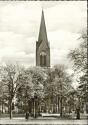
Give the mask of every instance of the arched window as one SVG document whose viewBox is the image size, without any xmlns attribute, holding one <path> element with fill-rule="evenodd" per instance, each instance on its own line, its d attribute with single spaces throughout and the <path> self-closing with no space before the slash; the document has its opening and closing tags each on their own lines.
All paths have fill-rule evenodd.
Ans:
<svg viewBox="0 0 88 125">
<path fill-rule="evenodd" d="M 40 66 L 43 66 L 41 67 L 46 66 L 46 53 L 45 52 L 41 52 L 40 55 Z"/>
</svg>

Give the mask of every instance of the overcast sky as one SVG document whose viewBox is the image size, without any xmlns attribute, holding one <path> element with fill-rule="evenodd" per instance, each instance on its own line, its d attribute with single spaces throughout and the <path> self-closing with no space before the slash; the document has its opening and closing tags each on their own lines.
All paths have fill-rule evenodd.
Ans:
<svg viewBox="0 0 88 125">
<path fill-rule="evenodd" d="M 87 1 L 56 1 L 51 2 L 49 1 L 45 2 L 31 1 L 21 2 L 13 1 L 15 2 L 10 1 L 8 2 L 0 1 L 0 63 L 2 64 L 6 62 L 16 62 L 22 64 L 26 66 L 35 66 L 35 52 L 36 42 L 38 39 L 39 30 L 40 26 L 41 16 L 42 7 L 44 11 L 44 13 L 46 26 L 48 37 L 48 39 L 50 43 L 51 59 L 51 65 L 54 65 L 59 63 L 63 63 L 67 64 L 70 63 L 66 57 L 70 50 L 73 49 L 78 46 L 78 44 L 82 41 L 80 40 L 76 40 L 80 37 L 82 30 L 86 28 L 87 22 Z"/>
</svg>

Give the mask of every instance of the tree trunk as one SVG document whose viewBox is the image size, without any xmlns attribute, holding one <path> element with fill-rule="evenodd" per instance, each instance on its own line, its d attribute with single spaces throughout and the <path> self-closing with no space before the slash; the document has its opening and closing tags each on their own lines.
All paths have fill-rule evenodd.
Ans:
<svg viewBox="0 0 88 125">
<path fill-rule="evenodd" d="M 60 110 L 59 106 L 59 102 L 60 100 L 58 95 L 57 98 L 57 113 L 59 113 L 59 108 Z"/>
<path fill-rule="evenodd" d="M 62 107 L 63 109 L 62 104 L 62 97 L 61 95 L 60 104 L 60 115 L 62 118 Z"/>
<path fill-rule="evenodd" d="M 10 119 L 12 118 L 12 100 L 10 100 L 10 106 L 9 110 L 11 111 L 9 111 Z"/>
<path fill-rule="evenodd" d="M 2 115 L 3 113 L 3 99 L 2 101 Z"/>
<path fill-rule="evenodd" d="M 9 109 L 9 103 L 8 106 L 8 115 L 10 110 Z"/>
<path fill-rule="evenodd" d="M 34 100 L 34 118 L 36 118 L 36 108 L 35 105 L 36 107 L 35 102 L 35 98 Z"/>
</svg>

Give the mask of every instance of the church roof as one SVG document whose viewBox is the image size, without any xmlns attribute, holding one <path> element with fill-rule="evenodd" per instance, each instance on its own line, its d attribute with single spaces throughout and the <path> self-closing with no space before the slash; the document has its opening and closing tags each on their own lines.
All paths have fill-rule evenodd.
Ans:
<svg viewBox="0 0 88 125">
<path fill-rule="evenodd" d="M 43 9 L 42 11 L 41 22 L 40 27 L 38 41 L 39 46 L 41 43 L 42 42 L 46 42 L 49 48 L 47 36 L 47 34 L 45 22 Z"/>
</svg>

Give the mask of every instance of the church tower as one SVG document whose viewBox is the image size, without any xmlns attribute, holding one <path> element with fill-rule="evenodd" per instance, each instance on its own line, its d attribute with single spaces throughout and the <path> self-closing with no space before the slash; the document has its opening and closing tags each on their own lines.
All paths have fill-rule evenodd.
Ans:
<svg viewBox="0 0 88 125">
<path fill-rule="evenodd" d="M 50 48 L 47 36 L 46 25 L 45 24 L 44 13 L 42 9 L 42 13 L 41 20 L 40 29 L 39 33 L 38 40 L 36 43 L 36 66 L 46 67 L 50 67 Z"/>
</svg>

